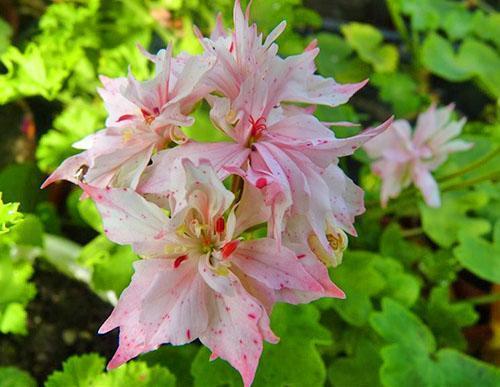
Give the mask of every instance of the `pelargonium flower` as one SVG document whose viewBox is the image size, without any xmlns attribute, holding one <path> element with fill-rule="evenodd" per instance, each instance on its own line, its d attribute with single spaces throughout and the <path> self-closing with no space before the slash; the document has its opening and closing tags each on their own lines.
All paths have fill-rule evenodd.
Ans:
<svg viewBox="0 0 500 387">
<path fill-rule="evenodd" d="M 155 78 L 141 83 L 130 73 L 128 78 L 111 79 L 106 77 L 101 77 L 104 88 L 99 90 L 109 114 L 106 124 L 106 128 L 74 144 L 74 147 L 85 151 L 67 159 L 45 182 L 42 188 L 57 180 L 64 179 L 77 183 L 82 180 L 94 186 L 136 187 L 140 176 L 149 161 L 154 151 L 164 148 L 170 141 L 183 142 L 187 140 L 179 127 L 192 125 L 195 120 L 187 115 L 195 104 L 210 90 L 203 82 L 203 78 L 214 63 L 212 58 L 198 56 L 194 57 L 181 56 L 177 58 L 172 58 L 172 47 L 170 46 L 154 55 L 142 51 L 156 66 Z"/>
<path fill-rule="evenodd" d="M 372 171 L 382 178 L 381 200 L 382 206 L 386 206 L 389 199 L 397 197 L 403 188 L 407 187 L 412 183 L 421 191 L 426 202 L 431 207 L 440 207 L 440 195 L 438 186 L 431 173 L 447 160 L 448 154 L 469 149 L 473 144 L 455 138 L 460 134 L 466 120 L 453 121 L 451 116 L 454 106 L 450 105 L 446 107 L 438 108 L 433 104 L 423 113 L 419 115 L 413 135 L 409 121 L 397 119 L 387 131 L 366 143 L 364 147 L 370 157 L 376 160 L 372 165 Z"/>
<path fill-rule="evenodd" d="M 171 183 L 172 176 L 168 171 L 168 165 L 183 154 L 193 160 L 209 158 L 222 179 L 236 173 L 262 192 L 266 205 L 271 208 L 269 234 L 279 241 L 289 219 L 299 215 L 308 235 L 312 232 L 329 253 L 333 253 L 325 231 L 334 226 L 354 234 L 353 217 L 364 211 L 362 191 L 353 184 L 336 165 L 339 157 L 350 155 L 365 142 L 385 130 L 392 120 L 348 139 L 338 139 L 328 127 L 311 114 L 314 109 L 296 106 L 291 103 L 338 105 L 344 103 L 367 82 L 341 86 L 332 79 L 315 75 L 314 59 L 320 51 L 312 43 L 303 54 L 283 59 L 277 55 L 277 46 L 274 42 L 284 27 L 284 23 L 277 27 L 264 42 L 255 25 L 249 26 L 248 13 L 245 17 L 237 0 L 234 10 L 235 32 L 227 33 L 219 23 L 211 39 L 203 40 L 206 55 L 217 58 L 216 64 L 207 76 L 207 81 L 217 94 L 206 97 L 212 108 L 210 113 L 213 123 L 231 138 L 232 142 L 204 144 L 189 142 L 178 147 L 160 152 L 155 158 L 138 187 L 138 191 L 144 194 L 154 194 L 165 191 Z"/>
<path fill-rule="evenodd" d="M 236 210 L 233 206 L 234 194 L 225 188 L 208 161 L 202 160 L 198 166 L 186 159 L 180 159 L 171 166 L 176 182 L 167 194 L 169 214 L 130 189 L 99 188 L 82 185 L 86 193 L 93 198 L 102 216 L 105 232 L 109 239 L 120 244 L 131 244 L 134 250 L 144 259 L 135 263 L 135 272 L 131 284 L 122 294 L 116 308 L 100 330 L 101 334 L 120 326 L 120 341 L 118 350 L 109 364 L 110 369 L 116 367 L 141 353 L 155 349 L 163 343 L 181 345 L 199 338 L 212 352 L 212 359 L 222 357 L 240 372 L 246 387 L 252 382 L 262 350 L 263 339 L 274 344 L 278 340 L 269 327 L 268 314 L 280 293 L 289 293 L 292 300 L 294 292 L 323 296 L 344 297 L 343 293 L 330 282 L 326 270 L 310 275 L 300 261 L 303 257 L 285 247 L 280 247 L 271 239 L 244 240 L 240 235 L 248 228 L 262 221 L 261 215 L 251 206 L 256 193 L 250 191 L 243 194 Z M 301 302 L 300 296 L 296 296 L 293 301 Z"/>
</svg>

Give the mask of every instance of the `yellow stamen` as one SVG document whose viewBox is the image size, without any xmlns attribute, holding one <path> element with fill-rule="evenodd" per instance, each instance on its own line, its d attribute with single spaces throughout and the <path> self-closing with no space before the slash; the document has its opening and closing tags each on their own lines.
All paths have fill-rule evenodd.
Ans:
<svg viewBox="0 0 500 387">
<path fill-rule="evenodd" d="M 219 266 L 215 269 L 215 273 L 221 276 L 223 276 L 225 277 L 229 275 L 229 271 L 227 267 L 222 265 L 217 265 Z"/>
<path fill-rule="evenodd" d="M 326 238 L 332 250 L 331 252 L 327 251 L 323 246 L 318 237 L 314 234 L 309 235 L 308 240 L 308 244 L 314 254 L 327 266 L 337 267 L 342 261 L 343 254 L 348 244 L 348 240 L 346 234 L 339 228 L 333 228 L 329 226 L 327 228 Z"/>
<path fill-rule="evenodd" d="M 187 252 L 187 248 L 186 246 L 178 245 L 165 245 L 164 250 L 165 253 L 168 254 L 180 254 L 185 253 Z"/>
<path fill-rule="evenodd" d="M 122 138 L 124 142 L 127 142 L 131 140 L 133 136 L 133 131 L 130 129 L 125 129 L 122 134 Z"/>
</svg>

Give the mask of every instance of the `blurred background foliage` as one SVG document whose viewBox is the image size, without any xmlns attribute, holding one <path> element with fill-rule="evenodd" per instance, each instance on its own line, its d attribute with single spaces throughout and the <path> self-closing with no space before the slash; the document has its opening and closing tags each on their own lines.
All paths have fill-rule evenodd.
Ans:
<svg viewBox="0 0 500 387">
<path fill-rule="evenodd" d="M 318 72 L 344 83 L 370 78 L 370 84 L 348 104 L 334 109 L 318 108 L 317 114 L 325 121 L 350 121 L 369 125 L 393 115 L 411 120 L 431 102 L 456 103 L 458 114 L 469 117 L 463 136 L 476 144 L 471 151 L 455 154 L 435 173 L 444 197 L 441 209 L 427 208 L 411 187 L 385 209 L 378 207 L 379 182 L 369 171 L 368 158 L 361 152 L 341 163 L 345 171 L 366 189 L 367 211 L 358 221 L 359 238 L 351 239 L 343 264 L 331 272 L 333 279 L 347 292 L 347 300 L 323 300 L 304 306 L 276 306 L 271 325 L 281 339 L 279 346 L 266 345 L 254 386 L 500 386 L 500 156 L 500 16 L 493 1 L 409 0 L 254 0 L 252 16 L 265 33 L 285 18 L 289 29 L 278 39 L 282 56 L 297 53 L 314 38 L 319 44 Z M 222 361 L 208 362 L 209 351 L 194 344 L 178 348 L 166 346 L 110 373 L 104 371 L 105 360 L 115 351 L 116 334 L 98 338 L 95 333 L 130 280 L 135 255 L 130 248 L 113 244 L 104 237 L 97 212 L 89 200 L 79 201 L 80 191 L 63 182 L 43 192 L 38 189 L 45 175 L 76 151 L 70 144 L 103 127 L 105 112 L 96 92 L 101 74 L 112 77 L 125 75 L 129 66 L 138 79 L 149 77 L 152 69 L 136 47 L 137 43 L 154 52 L 172 42 L 176 52 L 198 53 L 201 49 L 192 31 L 195 24 L 207 35 L 220 11 L 229 26 L 233 0 L 0 0 L 0 118 L 2 134 L 0 168 L 0 386 L 204 386 L 240 386 L 239 375 Z M 199 107 L 195 126 L 187 132 L 196 139 L 215 141 L 222 137 L 210 128 L 205 105 Z M 339 137 L 354 134 L 359 128 L 334 128 Z"/>
</svg>

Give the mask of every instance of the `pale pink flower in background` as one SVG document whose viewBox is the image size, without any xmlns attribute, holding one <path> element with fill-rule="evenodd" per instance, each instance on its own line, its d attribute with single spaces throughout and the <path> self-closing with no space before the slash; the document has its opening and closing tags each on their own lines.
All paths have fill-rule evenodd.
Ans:
<svg viewBox="0 0 500 387">
<path fill-rule="evenodd" d="M 160 208 L 129 189 L 102 189 L 83 185 L 84 190 L 95 202 L 102 216 L 106 235 L 113 241 L 122 244 L 130 244 L 143 259 L 135 264 L 136 272 L 129 287 L 124 291 L 114 311 L 100 329 L 101 334 L 120 326 L 120 342 L 118 350 L 108 366 L 114 368 L 143 352 L 150 351 L 165 343 L 180 345 L 198 339 L 212 351 L 212 358 L 222 357 L 241 373 L 246 387 L 252 382 L 262 350 L 263 340 L 275 343 L 277 339 L 270 329 L 268 314 L 282 292 L 303 292 L 316 295 L 313 299 L 323 296 L 344 297 L 343 293 L 331 283 L 327 274 L 310 275 L 300 262 L 303 257 L 269 239 L 244 240 L 239 236 L 246 229 L 264 221 L 267 216 L 265 212 L 255 211 L 251 204 L 260 196 L 251 185 L 243 195 L 236 210 L 230 207 L 235 196 L 225 188 L 208 162 L 202 160 L 198 166 L 186 159 L 179 160 L 170 167 L 175 175 L 174 183 L 165 195 L 169 203 L 170 217 Z M 303 302 L 302 298 L 289 299 L 291 303 Z"/>
<path fill-rule="evenodd" d="M 172 58 L 172 48 L 170 46 L 155 55 L 142 51 L 156 65 L 155 78 L 144 82 L 137 81 L 130 72 L 128 78 L 111 79 L 106 77 L 100 77 L 104 87 L 99 90 L 109 115 L 106 124 L 106 128 L 74 144 L 74 147 L 85 151 L 67 159 L 44 183 L 42 188 L 57 180 L 64 179 L 77 183 L 84 179 L 86 183 L 100 187 L 112 186 L 117 187 L 136 187 L 140 176 L 155 151 L 161 149 L 172 140 L 179 143 L 187 141 L 180 127 L 192 126 L 194 119 L 188 116 L 194 104 L 204 97 L 210 90 L 203 82 L 203 78 L 214 63 L 214 59 L 200 56 Z"/>
<path fill-rule="evenodd" d="M 448 154 L 472 148 L 473 144 L 455 138 L 460 134 L 466 120 L 453 121 L 451 115 L 455 106 L 451 105 L 437 109 L 435 105 L 431 105 L 429 109 L 418 117 L 415 130 L 413 134 L 410 124 L 407 120 L 396 120 L 387 131 L 366 143 L 364 147 L 370 157 L 375 159 L 372 165 L 372 171 L 382 178 L 381 200 L 382 206 L 386 206 L 389 199 L 397 197 L 403 189 L 413 183 L 421 191 L 426 203 L 432 207 L 440 207 L 440 195 L 438 185 L 431 173 L 447 160 Z"/>
</svg>

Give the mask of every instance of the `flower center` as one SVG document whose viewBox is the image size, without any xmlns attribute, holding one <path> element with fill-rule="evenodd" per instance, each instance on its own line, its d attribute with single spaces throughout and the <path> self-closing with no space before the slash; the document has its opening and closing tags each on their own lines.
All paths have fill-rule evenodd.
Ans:
<svg viewBox="0 0 500 387">
<path fill-rule="evenodd" d="M 151 113 L 148 111 L 144 109 L 141 109 L 141 112 L 143 116 L 146 123 L 150 125 L 156 118 L 160 113 L 160 112 L 159 108 L 155 107 Z"/>
<path fill-rule="evenodd" d="M 311 233 L 308 238 L 308 243 L 311 250 L 316 256 L 321 261 L 327 266 L 337 267 L 342 261 L 343 253 L 347 247 L 348 241 L 346 234 L 340 228 L 328 226 L 325 235 L 331 249 L 331 251 L 326 250 L 315 233 Z"/>
<path fill-rule="evenodd" d="M 257 141 L 265 130 L 267 129 L 266 119 L 265 117 L 261 117 L 256 120 L 251 116 L 250 115 L 249 122 L 251 125 L 250 136 L 248 145 L 251 146 L 253 142 Z"/>
<path fill-rule="evenodd" d="M 211 224 L 204 224 L 200 219 L 198 211 L 192 211 L 188 216 L 185 222 L 177 228 L 176 233 L 180 239 L 176 244 L 170 244 L 165 246 L 165 253 L 178 255 L 173 262 L 174 269 L 177 269 L 188 257 L 190 251 L 198 255 L 201 253 L 208 261 L 208 265 L 215 274 L 225 276 L 229 274 L 230 260 L 230 256 L 236 249 L 240 240 L 232 240 L 227 243 L 226 236 L 226 222 L 222 216 L 218 218 Z"/>
</svg>

